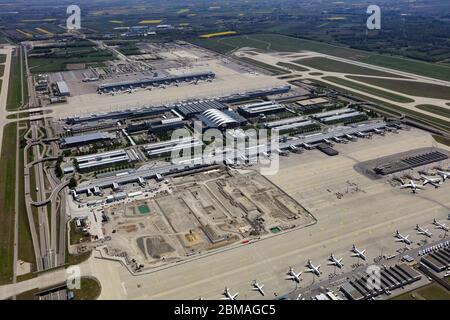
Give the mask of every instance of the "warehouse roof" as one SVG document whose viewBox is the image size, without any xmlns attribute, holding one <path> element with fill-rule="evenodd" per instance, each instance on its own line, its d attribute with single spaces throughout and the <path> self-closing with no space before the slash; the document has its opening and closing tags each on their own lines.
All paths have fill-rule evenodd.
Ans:
<svg viewBox="0 0 450 320">
<path fill-rule="evenodd" d="M 325 122 L 329 122 L 344 119 L 359 116 L 364 114 L 364 113 L 357 111 L 354 112 L 341 114 L 327 117 L 323 118 L 321 118 L 321 121 Z"/>
<path fill-rule="evenodd" d="M 60 93 L 61 94 L 69 94 L 70 92 L 69 88 L 68 87 L 66 82 L 64 81 L 57 81 L 56 83 L 58 90 Z"/>
<path fill-rule="evenodd" d="M 299 116 L 301 117 L 295 117 L 283 119 L 276 121 L 265 123 L 265 127 L 268 128 L 273 128 L 290 124 L 309 120 L 309 118 L 304 116 Z"/>
<path fill-rule="evenodd" d="M 243 105 L 239 106 L 238 109 L 246 113 L 251 114 L 256 114 L 263 113 L 268 111 L 283 110 L 286 108 L 277 103 L 272 101 L 267 101 L 269 102 L 264 102 L 251 104 Z"/>
<path fill-rule="evenodd" d="M 94 132 L 96 133 L 92 133 L 83 135 L 79 135 L 68 137 L 62 138 L 61 141 L 62 144 L 74 144 L 98 140 L 113 139 L 114 137 L 115 136 L 106 132 Z"/>
<path fill-rule="evenodd" d="M 318 118 L 323 118 L 331 116 L 339 115 L 341 114 L 354 112 L 356 110 L 349 108 L 345 108 L 343 109 L 333 110 L 320 113 L 312 115 L 313 117 Z"/>
</svg>

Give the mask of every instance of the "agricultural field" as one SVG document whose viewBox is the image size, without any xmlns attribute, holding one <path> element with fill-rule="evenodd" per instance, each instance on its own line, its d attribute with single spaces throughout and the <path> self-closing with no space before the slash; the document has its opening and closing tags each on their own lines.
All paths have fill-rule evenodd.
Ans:
<svg viewBox="0 0 450 320">
<path fill-rule="evenodd" d="M 66 71 L 69 64 L 86 64 L 104 62 L 112 59 L 113 55 L 109 52 L 105 50 L 100 50 L 94 46 L 90 41 L 73 41 L 67 43 L 50 46 L 46 46 L 45 48 L 34 48 L 29 54 L 29 66 L 32 73 L 44 73 L 51 72 Z"/>
<path fill-rule="evenodd" d="M 204 38 L 209 39 L 209 38 L 225 36 L 234 35 L 238 32 L 235 31 L 225 31 L 221 32 L 205 34 L 199 36 L 200 38 Z"/>
<path fill-rule="evenodd" d="M 109 46 L 113 46 L 120 52 L 125 55 L 137 55 L 141 54 L 141 53 L 140 49 L 135 45 L 139 42 L 134 40 L 127 41 L 129 40 L 113 40 L 109 41 L 105 41 L 105 43 Z"/>
<path fill-rule="evenodd" d="M 348 76 L 348 78 L 362 82 L 370 84 L 402 93 L 414 96 L 418 96 L 430 98 L 445 99 L 450 99 L 450 87 L 439 85 L 432 84 L 413 81 L 399 80 L 387 79 L 383 79 L 367 77 L 359 76 Z"/>
<path fill-rule="evenodd" d="M 6 59 L 6 55 L 2 54 L 0 54 L 0 64 L 5 63 Z"/>
<path fill-rule="evenodd" d="M 335 77 L 323 77 L 323 79 L 337 84 L 343 85 L 347 87 L 375 95 L 379 97 L 387 99 L 395 102 L 404 103 L 415 102 L 412 99 L 399 95 L 381 90 L 377 89 L 367 86 L 354 82 Z"/>
</svg>

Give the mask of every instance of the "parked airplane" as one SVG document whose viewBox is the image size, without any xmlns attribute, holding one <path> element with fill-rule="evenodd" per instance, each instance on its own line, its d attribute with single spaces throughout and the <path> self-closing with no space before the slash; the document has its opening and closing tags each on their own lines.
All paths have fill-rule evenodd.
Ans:
<svg viewBox="0 0 450 320">
<path fill-rule="evenodd" d="M 302 147 L 306 148 L 304 149 L 310 150 L 314 148 L 313 146 L 307 143 L 302 143 Z"/>
<path fill-rule="evenodd" d="M 262 153 L 266 158 L 271 159 L 271 155 L 267 152 L 262 152 Z"/>
<path fill-rule="evenodd" d="M 334 144 L 328 139 L 323 139 L 324 143 L 330 146 L 334 146 Z"/>
<path fill-rule="evenodd" d="M 226 297 L 221 299 L 232 300 L 236 300 L 236 296 L 237 297 L 239 293 L 237 291 L 237 293 L 233 295 L 230 291 L 229 288 L 225 287 L 223 294 Z"/>
<path fill-rule="evenodd" d="M 411 240 L 408 239 L 409 235 L 404 236 L 401 234 L 400 234 L 398 230 L 397 230 L 394 236 L 397 238 L 396 242 L 403 242 L 408 245 L 410 245 L 412 243 Z"/>
<path fill-rule="evenodd" d="M 340 143 L 347 144 L 348 142 L 348 140 L 342 139 L 336 136 L 334 136 L 333 139 L 335 141 L 338 143 Z"/>
<path fill-rule="evenodd" d="M 287 274 L 288 274 L 287 280 L 292 280 L 298 283 L 300 283 L 301 279 L 300 277 L 302 273 L 303 272 L 298 272 L 300 273 L 296 274 L 293 268 L 291 266 Z"/>
<path fill-rule="evenodd" d="M 428 229 L 424 229 L 417 224 L 416 223 L 416 227 L 415 229 L 417 230 L 418 234 L 424 235 L 430 238 L 432 234 L 432 233 L 429 232 Z"/>
<path fill-rule="evenodd" d="M 367 133 L 359 132 L 358 132 L 355 134 L 359 137 L 364 138 L 371 138 L 371 135 Z"/>
<path fill-rule="evenodd" d="M 361 250 L 363 251 L 358 250 L 356 246 L 354 245 L 353 244 L 351 251 L 353 252 L 352 256 L 354 257 L 358 257 L 364 260 L 366 260 L 366 256 L 364 254 L 366 250 L 367 249 Z"/>
<path fill-rule="evenodd" d="M 436 178 L 428 177 L 424 175 L 420 175 L 420 176 L 423 180 L 424 181 L 422 185 L 425 186 L 426 184 L 430 184 L 437 188 L 440 186 L 440 182 L 441 182 L 439 178 Z"/>
<path fill-rule="evenodd" d="M 450 172 L 447 172 L 438 170 L 437 173 L 438 175 L 442 177 L 443 181 L 444 181 L 448 178 L 450 178 Z"/>
<path fill-rule="evenodd" d="M 375 127 L 374 132 L 378 134 L 383 135 L 386 133 L 384 132 L 386 131 L 382 130 L 376 128 Z"/>
<path fill-rule="evenodd" d="M 449 229 L 446 225 L 446 224 L 439 223 L 436 219 L 433 219 L 433 223 L 436 227 L 437 229 L 441 229 L 445 231 L 449 231 Z"/>
<path fill-rule="evenodd" d="M 329 261 L 331 261 L 327 264 L 337 266 L 338 268 L 342 268 L 343 266 L 342 262 L 340 262 L 344 259 L 342 258 L 338 259 L 332 254 L 330 254 Z"/>
<path fill-rule="evenodd" d="M 252 290 L 257 291 L 263 296 L 265 295 L 264 291 L 263 290 L 264 285 L 259 285 L 257 281 L 255 279 L 252 284 Z"/>
<path fill-rule="evenodd" d="M 418 189 L 422 190 L 424 188 L 421 186 L 419 186 L 415 184 L 411 179 L 409 184 L 404 184 L 399 188 L 403 189 L 407 188 L 411 188 L 412 192 L 415 193 L 416 193 Z"/>
<path fill-rule="evenodd" d="M 311 261 L 312 260 L 308 260 L 306 265 L 307 269 L 305 269 L 305 272 L 310 272 L 320 277 L 321 271 L 319 270 L 321 265 L 315 266 L 313 264 Z"/>
<path fill-rule="evenodd" d="M 350 140 L 356 140 L 357 138 L 356 137 L 349 134 L 345 134 L 345 137 Z"/>
</svg>

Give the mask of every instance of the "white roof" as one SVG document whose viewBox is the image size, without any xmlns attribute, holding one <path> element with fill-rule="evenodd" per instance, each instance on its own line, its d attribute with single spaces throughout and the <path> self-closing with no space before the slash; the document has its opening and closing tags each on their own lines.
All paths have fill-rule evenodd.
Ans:
<svg viewBox="0 0 450 320">
<path fill-rule="evenodd" d="M 64 81 L 58 81 L 56 82 L 59 92 L 62 93 L 68 93 L 70 92 L 66 82 Z"/>
<path fill-rule="evenodd" d="M 228 123 L 234 123 L 237 121 L 228 115 L 217 109 L 209 109 L 205 111 L 204 110 L 203 115 L 206 117 L 211 121 L 221 126 Z"/>
</svg>

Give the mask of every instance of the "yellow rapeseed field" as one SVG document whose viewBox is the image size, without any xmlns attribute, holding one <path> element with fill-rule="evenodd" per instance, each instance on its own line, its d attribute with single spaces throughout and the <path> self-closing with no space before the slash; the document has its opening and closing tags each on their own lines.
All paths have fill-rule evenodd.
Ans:
<svg viewBox="0 0 450 320">
<path fill-rule="evenodd" d="M 157 24 L 161 23 L 162 20 L 143 20 L 138 23 L 140 24 Z"/>
<path fill-rule="evenodd" d="M 19 29 L 16 29 L 16 31 L 20 33 L 29 38 L 31 38 L 34 36 L 31 34 L 26 32 Z"/>
<path fill-rule="evenodd" d="M 238 33 L 235 31 L 223 31 L 225 32 L 220 32 L 208 34 L 201 35 L 198 37 L 203 38 L 208 38 L 222 36 L 229 35 L 233 35 Z"/>
<path fill-rule="evenodd" d="M 35 28 L 35 30 L 41 33 L 49 36 L 53 36 L 54 35 L 53 33 L 46 30 L 42 28 Z"/>
</svg>

